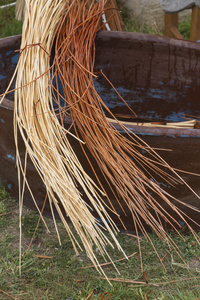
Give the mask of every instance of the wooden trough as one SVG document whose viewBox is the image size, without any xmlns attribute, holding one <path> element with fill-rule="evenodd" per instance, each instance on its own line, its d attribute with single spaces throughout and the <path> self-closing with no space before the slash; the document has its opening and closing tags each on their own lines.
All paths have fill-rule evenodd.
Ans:
<svg viewBox="0 0 200 300">
<path fill-rule="evenodd" d="M 97 34 L 96 41 L 96 57 L 95 70 L 98 75 L 95 84 L 97 90 L 114 115 L 123 122 L 128 129 L 139 136 L 152 147 L 158 149 L 157 151 L 172 167 L 186 171 L 180 174 L 196 193 L 200 196 L 200 177 L 192 175 L 187 172 L 200 173 L 200 107 L 199 103 L 200 93 L 200 44 L 191 42 L 143 34 L 122 32 L 110 32 L 104 31 Z M 0 181 L 14 198 L 18 199 L 18 183 L 15 156 L 15 148 L 13 134 L 13 94 L 8 94 L 0 107 Z M 5 91 L 13 73 L 18 59 L 18 53 L 13 51 L 20 48 L 20 35 L 0 40 L 0 95 Z M 183 183 L 173 187 L 164 182 L 160 182 L 161 186 L 178 199 L 200 209 L 200 201 Z M 45 196 L 45 188 L 34 167 L 29 160 L 27 168 L 27 178 L 40 209 L 43 204 Z M 77 141 L 69 137 L 76 153 L 90 177 L 94 176 Z M 127 228 L 133 230 L 131 216 L 127 208 L 126 217 L 108 189 L 108 193 Z M 191 210 L 180 204 L 179 207 L 198 223 L 200 212 Z M 101 70 L 138 116 L 135 117 L 116 93 L 112 86 L 101 73 Z M 30 194 L 26 189 L 24 200 L 27 206 L 35 208 Z M 20 152 L 23 158 L 25 150 L 22 140 L 19 142 Z M 117 130 L 122 130 L 117 122 L 109 120 Z M 71 123 L 71 117 L 65 119 L 67 128 Z M 45 212 L 50 213 L 48 202 L 45 207 Z M 112 216 L 116 222 L 120 226 L 117 217 Z M 95 162 L 93 167 L 97 168 Z M 194 223 L 193 227 L 198 228 Z"/>
</svg>

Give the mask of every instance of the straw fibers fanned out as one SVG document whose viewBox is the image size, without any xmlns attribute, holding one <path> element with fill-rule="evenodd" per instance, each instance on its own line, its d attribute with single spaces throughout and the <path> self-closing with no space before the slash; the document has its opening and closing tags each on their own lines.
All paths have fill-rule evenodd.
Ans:
<svg viewBox="0 0 200 300">
<path fill-rule="evenodd" d="M 116 228 L 103 206 L 101 199 L 102 192 L 96 186 L 84 171 L 68 141 L 68 132 L 60 124 L 53 109 L 52 95 L 50 83 L 50 72 L 48 71 L 50 64 L 50 52 L 51 46 L 57 25 L 64 10 L 65 1 L 33 0 L 35 1 L 26 1 L 27 8 L 23 28 L 20 58 L 19 59 L 16 87 L 24 87 L 16 90 L 15 97 L 15 113 L 14 117 L 15 135 L 18 163 L 18 168 L 21 170 L 24 181 L 26 174 L 26 158 L 23 166 L 18 152 L 17 135 L 17 129 L 18 127 L 24 141 L 27 151 L 42 179 L 46 188 L 50 204 L 54 203 L 55 207 L 63 222 L 75 248 L 76 246 L 81 247 L 75 239 L 62 213 L 58 204 L 58 198 L 61 203 L 67 216 L 69 216 L 85 247 L 88 256 L 96 265 L 97 263 L 92 247 L 94 243 L 102 253 L 106 253 L 105 245 L 109 242 L 100 228 L 97 221 L 93 216 L 90 209 L 83 199 L 77 187 L 77 183 L 81 186 L 91 203 L 91 206 L 97 211 L 105 226 L 110 233 L 118 248 L 122 251 L 113 232 L 115 232 Z M 21 210 L 24 186 L 24 182 L 20 183 L 20 175 L 19 177 Z M 106 219 L 110 221 L 108 226 Z"/>
<path fill-rule="evenodd" d="M 93 251 L 94 244 L 98 247 L 102 254 L 109 257 L 105 246 L 110 243 L 99 224 L 92 214 L 92 209 L 96 211 L 119 250 L 123 252 L 115 236 L 117 229 L 104 207 L 103 197 L 106 193 L 99 179 L 99 188 L 90 178 L 83 169 L 74 152 L 68 140 L 69 131 L 64 128 L 62 121 L 66 113 L 65 108 L 70 111 L 77 138 L 82 143 L 84 142 L 99 166 L 104 177 L 110 185 L 121 206 L 127 205 L 132 213 L 134 226 L 144 234 L 150 240 L 141 220 L 149 224 L 159 237 L 177 250 L 176 246 L 165 231 L 162 225 L 161 218 L 166 219 L 173 227 L 173 222 L 178 223 L 162 208 L 149 191 L 152 191 L 170 206 L 188 226 L 192 230 L 180 210 L 170 203 L 170 195 L 163 191 L 159 185 L 145 174 L 152 170 L 168 181 L 177 182 L 172 175 L 168 175 L 163 172 L 162 167 L 168 168 L 172 174 L 177 174 L 156 153 L 140 140 L 128 132 L 130 139 L 126 138 L 116 131 L 108 121 L 104 113 L 105 109 L 111 114 L 97 93 L 93 84 L 95 51 L 94 40 L 97 32 L 102 24 L 102 16 L 107 10 L 105 0 L 93 1 L 74 0 L 70 1 L 54 0 L 26 0 L 26 9 L 16 83 L 14 122 L 19 182 L 20 216 L 21 215 L 25 185 L 29 188 L 26 176 L 27 157 L 30 157 L 45 185 L 54 220 L 53 203 L 65 226 L 75 249 L 81 248 L 70 229 L 60 208 L 60 203 L 72 222 L 80 238 L 88 256 L 97 267 L 98 262 Z M 21 159 L 18 150 L 18 129 L 23 139 L 27 152 L 25 158 Z M 53 86 L 52 82 L 60 78 L 63 88 L 65 104 L 63 108 L 60 103 L 61 96 L 57 85 Z M 53 45 L 55 41 L 55 55 L 53 64 L 50 68 L 50 55 Z M 139 153 L 140 147 L 150 153 L 151 158 L 146 158 Z M 86 204 L 77 186 L 82 188 L 90 204 Z M 58 104 L 59 112 L 54 110 L 54 102 Z M 150 209 L 154 209 L 156 217 L 150 213 Z M 111 202 L 110 207 L 115 210 Z M 57 118 L 58 113 L 61 121 Z"/>
<path fill-rule="evenodd" d="M 105 115 L 104 110 L 114 117 L 102 100 L 96 91 L 93 81 L 94 75 L 94 65 L 95 51 L 94 40 L 105 3 L 104 1 L 94 2 L 94 5 L 87 9 L 88 2 L 84 1 L 74 1 L 68 8 L 66 14 L 62 16 L 58 30 L 55 49 L 55 64 L 54 75 L 61 79 L 64 94 L 66 103 L 66 107 L 70 108 L 70 112 L 77 135 L 85 142 L 88 149 L 95 159 L 103 175 L 112 187 L 116 198 L 118 198 L 121 206 L 127 205 L 131 211 L 136 231 L 140 230 L 148 239 L 148 235 L 141 220 L 144 220 L 158 235 L 162 239 L 166 240 L 169 244 L 173 243 L 167 235 L 164 229 L 160 218 L 164 218 L 174 227 L 174 222 L 178 225 L 178 221 L 171 217 L 154 198 L 151 192 L 167 203 L 188 226 L 192 230 L 182 212 L 173 204 L 170 201 L 171 196 L 162 189 L 151 177 L 152 171 L 160 175 L 160 177 L 175 184 L 178 180 L 183 182 L 181 178 L 157 154 L 138 138 L 132 134 L 128 140 L 112 127 Z M 143 156 L 138 150 L 142 148 L 149 152 L 150 158 Z M 166 174 L 160 166 L 167 168 L 172 174 Z M 63 110 L 60 106 L 60 115 L 64 114 Z M 151 213 L 152 209 L 155 212 L 156 216 Z M 176 179 L 171 175 L 177 175 Z M 110 202 L 113 211 L 115 209 Z M 126 128 L 123 129 L 129 134 Z"/>
</svg>

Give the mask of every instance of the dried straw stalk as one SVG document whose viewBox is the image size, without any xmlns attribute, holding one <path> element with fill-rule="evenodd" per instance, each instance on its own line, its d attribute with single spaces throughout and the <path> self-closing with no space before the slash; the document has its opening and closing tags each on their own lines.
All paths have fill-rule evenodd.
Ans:
<svg viewBox="0 0 200 300">
<path fill-rule="evenodd" d="M 23 21 L 25 16 L 26 5 L 25 0 L 18 0 L 16 1 L 15 14 L 15 18 L 20 21 Z"/>
</svg>

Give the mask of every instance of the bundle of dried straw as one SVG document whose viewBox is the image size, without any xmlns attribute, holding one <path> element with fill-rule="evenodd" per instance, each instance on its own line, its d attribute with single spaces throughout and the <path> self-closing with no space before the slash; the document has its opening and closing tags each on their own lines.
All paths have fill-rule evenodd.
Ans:
<svg viewBox="0 0 200 300">
<path fill-rule="evenodd" d="M 98 262 L 93 251 L 93 244 L 97 245 L 102 255 L 107 254 L 106 245 L 111 242 L 107 239 L 97 221 L 91 213 L 91 207 L 97 212 L 120 251 L 123 251 L 115 236 L 117 229 L 105 209 L 102 197 L 106 192 L 99 179 L 99 187 L 92 181 L 83 169 L 74 152 L 68 140 L 69 131 L 64 128 L 63 123 L 58 121 L 57 113 L 54 109 L 54 102 L 58 104 L 60 117 L 62 121 L 67 109 L 70 111 L 76 133 L 76 138 L 82 143 L 84 142 L 97 162 L 105 179 L 111 187 L 122 208 L 126 204 L 132 213 L 133 221 L 136 231 L 140 231 L 151 241 L 143 225 L 142 220 L 149 224 L 159 237 L 176 249 L 175 245 L 163 228 L 161 218 L 165 219 L 175 228 L 173 223 L 179 223 L 170 216 L 154 198 L 149 191 L 153 192 L 168 204 L 187 225 L 192 230 L 186 219 L 179 209 L 170 203 L 170 195 L 163 191 L 159 185 L 148 177 L 149 171 L 154 171 L 167 180 L 177 182 L 173 175 L 177 175 L 178 180 L 182 180 L 150 147 L 128 132 L 124 127 L 130 139 L 125 138 L 111 126 L 105 115 L 105 111 L 112 115 L 96 91 L 93 83 L 95 51 L 94 41 L 97 32 L 102 26 L 102 15 L 109 12 L 108 20 L 116 14 L 116 10 L 111 10 L 106 1 L 80 0 L 65 1 L 61 0 L 26 0 L 26 9 L 16 84 L 14 123 L 19 175 L 20 197 L 20 215 L 22 207 L 25 184 L 29 186 L 26 177 L 27 156 L 30 157 L 45 185 L 54 220 L 53 203 L 65 226 L 75 248 L 81 248 L 70 229 L 60 208 L 60 203 L 71 220 L 82 241 L 88 256 L 97 267 Z M 18 128 L 24 141 L 27 152 L 24 164 L 19 154 L 17 132 Z M 53 81 L 57 81 L 59 77 L 62 82 L 64 97 L 60 95 L 58 87 L 53 85 Z M 86 195 L 90 204 L 86 204 L 77 187 L 81 187 Z M 55 44 L 55 55 L 53 63 L 50 67 L 50 55 Z M 139 153 L 141 148 L 149 152 L 150 158 L 146 158 Z M 164 165 L 172 174 L 168 175 L 161 169 Z M 60 101 L 62 97 L 66 105 L 61 106 Z M 156 218 L 150 213 L 150 209 L 155 211 Z M 118 25 L 111 25 L 116 27 L 121 26 L 118 21 Z M 110 207 L 115 210 L 111 202 Z"/>
</svg>

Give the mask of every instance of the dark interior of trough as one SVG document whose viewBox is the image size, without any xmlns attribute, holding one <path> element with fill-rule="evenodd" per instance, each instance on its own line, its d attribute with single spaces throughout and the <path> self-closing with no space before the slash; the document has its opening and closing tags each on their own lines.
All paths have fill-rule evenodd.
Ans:
<svg viewBox="0 0 200 300">
<path fill-rule="evenodd" d="M 175 40 L 171 43 L 163 37 L 159 44 L 159 39 L 155 40 L 154 36 L 124 33 L 110 34 L 108 39 L 108 32 L 100 32 L 96 40 L 96 57 L 95 70 L 98 76 L 94 81 L 96 89 L 108 107 L 115 115 L 127 118 L 134 117 L 109 83 L 100 72 L 102 70 L 125 101 L 136 114 L 138 120 L 153 121 L 164 121 L 173 122 L 184 121 L 188 117 L 200 117 L 199 113 L 200 71 L 200 58 L 199 54 L 200 48 L 199 44 L 193 43 L 193 48 L 185 41 L 180 42 Z M 19 56 L 19 52 L 14 52 L 20 48 L 20 39 L 4 47 L 0 47 L 0 94 L 4 93 L 14 72 Z M 7 99 L 13 99 L 13 93 L 7 95 Z M 11 87 L 14 88 L 14 82 Z"/>
<path fill-rule="evenodd" d="M 190 115 L 199 117 L 199 112 L 200 70 L 200 58 L 199 53 L 200 49 L 200 45 L 195 43 L 190 44 L 184 41 L 179 41 L 174 39 L 162 38 L 141 34 L 132 35 L 131 33 L 118 33 L 116 37 L 114 32 L 106 40 L 107 32 L 101 32 L 98 37 L 96 43 L 96 65 L 97 73 L 101 68 L 117 90 L 127 103 L 140 119 L 146 119 L 152 121 L 184 121 L 186 116 Z M 120 115 L 128 114 L 126 105 L 122 102 L 113 89 L 103 76 L 100 74 L 96 81 L 96 89 L 109 107 L 115 113 Z"/>
<path fill-rule="evenodd" d="M 124 120 L 152 122 L 167 121 L 171 122 L 184 121 L 189 117 L 200 118 L 199 101 L 200 79 L 200 44 L 193 43 L 149 36 L 144 34 L 116 33 L 100 32 L 96 39 L 96 54 L 95 73 L 99 76 L 94 80 L 97 91 L 114 115 Z M 184 137 L 143 135 L 144 141 L 154 148 L 167 149 L 157 151 L 172 167 L 190 172 L 200 173 L 200 137 Z M 18 186 L 15 156 L 15 148 L 13 136 L 13 110 L 4 107 L 0 107 L 0 122 L 1 126 L 0 143 L 0 180 L 17 200 L 18 194 Z M 4 93 L 14 72 L 19 55 L 15 50 L 20 49 L 20 37 L 14 39 L 0 45 L 0 94 Z M 158 178 L 156 174 L 152 174 L 165 190 L 182 201 L 200 209 L 200 200 L 184 185 L 180 184 L 175 187 Z M 45 189 L 31 162 L 29 160 L 27 178 L 40 208 L 41 208 L 45 197 Z M 108 186 L 102 179 L 109 196 L 116 208 L 128 230 L 133 230 L 133 223 L 131 213 L 125 208 L 127 215 L 125 216 Z M 94 175 L 77 141 L 71 140 L 74 149 L 78 157 L 88 174 L 94 179 Z M 184 173 L 180 174 L 199 196 L 200 194 L 200 177 Z M 136 118 L 119 97 L 113 88 L 101 73 L 101 69 L 132 110 L 137 114 Z M 180 208 L 198 222 L 199 218 L 199 213 L 179 204 Z M 33 208 L 34 204 L 27 189 L 25 195 L 25 204 Z M 156 200 L 173 215 L 177 217 L 172 210 L 170 211 L 165 203 L 158 199 Z M 20 147 L 21 155 L 24 156 L 24 147 L 21 140 Z M 13 92 L 5 97 L 13 101 Z M 116 216 L 112 215 L 119 227 L 122 228 Z M 101 173 L 93 160 L 92 162 L 96 170 Z M 46 213 L 50 212 L 48 204 L 46 204 Z M 13 82 L 11 89 L 15 87 Z M 198 228 L 194 223 L 193 227 Z"/>
</svg>

